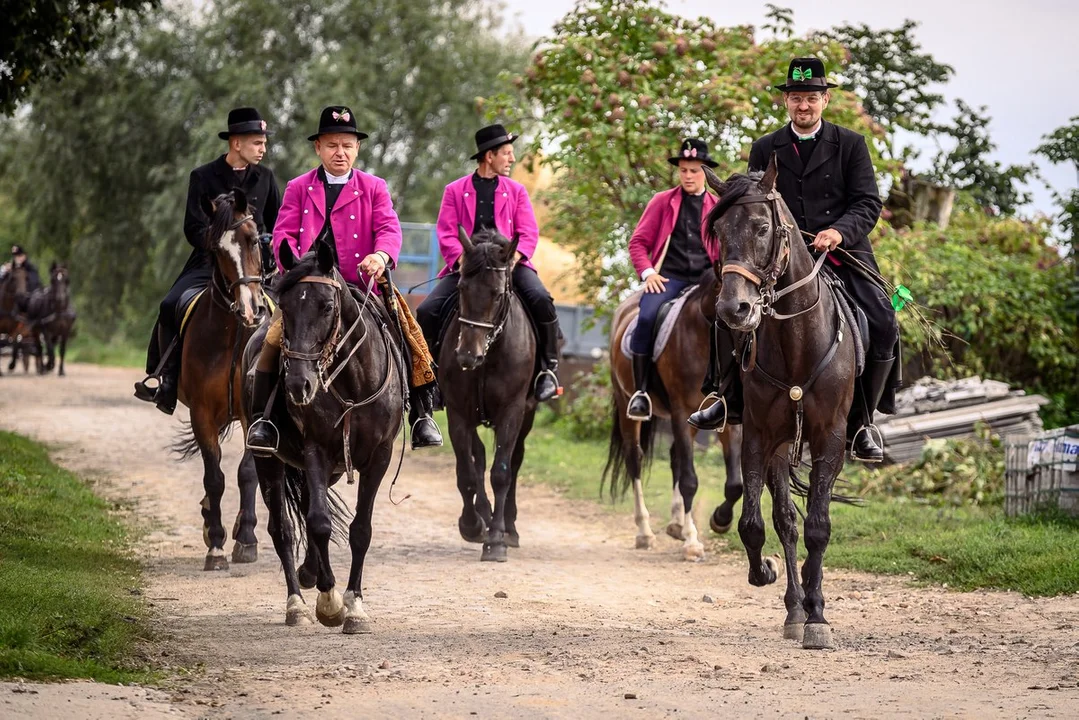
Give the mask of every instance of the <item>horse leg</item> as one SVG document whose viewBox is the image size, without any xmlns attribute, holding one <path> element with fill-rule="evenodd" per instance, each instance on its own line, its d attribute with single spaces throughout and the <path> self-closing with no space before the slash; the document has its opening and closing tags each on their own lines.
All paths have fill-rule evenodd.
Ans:
<svg viewBox="0 0 1079 720">
<path fill-rule="evenodd" d="M 59 349 L 59 365 L 58 376 L 65 376 L 64 361 L 66 350 L 66 345 L 68 337 L 66 333 L 65 333 L 60 336 Z"/>
<path fill-rule="evenodd" d="M 486 448 L 479 435 L 478 428 L 474 427 L 471 432 L 472 437 L 473 477 L 473 484 L 475 495 L 475 505 L 476 511 L 488 526 L 491 522 L 493 511 L 491 503 L 486 493 L 485 475 L 486 471 Z"/>
<path fill-rule="evenodd" d="M 364 610 L 362 600 L 362 576 L 365 557 L 370 545 L 372 534 L 372 521 L 373 507 L 379 487 L 392 458 L 392 442 L 377 449 L 371 461 L 359 471 L 363 480 L 360 485 L 355 515 L 350 525 L 349 542 L 352 555 L 352 561 L 348 583 L 344 596 L 345 614 L 342 633 L 351 634 L 369 631 L 369 617 Z"/>
<path fill-rule="evenodd" d="M 625 418 L 626 404 L 620 397 L 616 404 L 616 416 L 614 420 L 622 436 L 622 449 L 627 477 L 632 479 L 634 498 L 634 520 L 637 527 L 635 545 L 636 549 L 652 549 L 656 542 L 655 536 L 650 526 L 650 517 L 643 494 L 642 471 L 643 451 L 640 445 L 640 433 L 641 423 Z"/>
<path fill-rule="evenodd" d="M 466 421 L 455 413 L 448 411 L 450 436 L 455 455 L 457 486 L 462 499 L 462 511 L 458 521 L 459 532 L 465 541 L 475 543 L 483 543 L 486 537 L 486 520 L 476 511 L 475 470 L 473 443 L 474 430 L 468 427 Z"/>
<path fill-rule="evenodd" d="M 306 589 L 314 588 L 317 581 L 319 565 L 318 553 L 310 543 L 305 543 L 305 555 L 301 565 L 298 570 L 298 577 L 301 588 Z M 309 508 L 309 501 L 310 493 L 308 485 L 305 481 L 300 488 L 300 510 L 305 518 Z"/>
<path fill-rule="evenodd" d="M 328 496 L 331 462 L 323 448 L 308 444 L 305 450 L 305 469 L 309 491 L 308 506 L 306 517 L 309 551 L 317 553 L 319 565 L 316 586 L 319 591 L 316 602 L 316 618 L 323 625 L 333 627 L 340 626 L 344 622 L 345 610 L 342 594 L 335 589 L 335 578 L 330 564 L 329 547 L 332 531 L 332 522 Z"/>
<path fill-rule="evenodd" d="M 699 486 L 693 459 L 693 447 L 695 432 L 687 422 L 673 422 L 672 427 L 674 439 L 671 450 L 675 481 L 684 509 L 683 536 L 683 558 L 688 561 L 701 561 L 704 557 L 704 548 L 699 539 L 693 516 L 693 503 Z"/>
<path fill-rule="evenodd" d="M 761 554 L 765 539 L 765 529 L 760 503 L 764 482 L 764 474 L 767 470 L 765 459 L 771 460 L 773 453 L 765 453 L 761 439 L 752 433 L 745 447 L 746 454 L 743 459 L 745 490 L 739 527 L 739 534 L 745 548 L 749 565 L 748 580 L 750 584 L 759 587 L 776 582 L 778 566 L 772 558 L 768 558 L 771 563 L 764 561 Z"/>
<path fill-rule="evenodd" d="M 724 502 L 716 507 L 710 519 L 710 527 L 716 534 L 724 534 L 729 531 L 733 523 L 734 507 L 743 494 L 741 449 L 742 437 L 742 430 L 740 425 L 729 425 L 725 431 L 719 435 L 722 444 L 725 468 Z"/>
<path fill-rule="evenodd" d="M 797 553 L 798 549 L 798 528 L 796 511 L 790 492 L 787 461 L 775 457 L 770 465 L 767 481 L 773 500 L 772 524 L 782 544 L 787 580 L 787 587 L 784 597 L 784 602 L 787 613 L 784 623 L 783 635 L 785 639 L 802 640 L 806 615 L 803 607 L 804 593 L 798 581 Z"/>
<path fill-rule="evenodd" d="M 683 528 L 685 521 L 685 502 L 679 486 L 678 452 L 676 443 L 672 443 L 670 450 L 670 460 L 672 471 L 672 495 L 670 513 L 670 519 L 665 531 L 667 535 L 677 540 L 683 540 Z"/>
<path fill-rule="evenodd" d="M 516 493 L 519 471 L 523 463 L 525 448 L 525 441 L 533 426 L 535 415 L 534 411 L 527 414 L 519 434 L 511 463 L 512 477 L 508 495 L 505 514 L 506 520 L 506 543 L 508 547 L 519 548 L 519 535 L 515 523 L 517 516 Z"/>
<path fill-rule="evenodd" d="M 240 508 L 233 527 L 232 538 L 234 542 L 232 557 L 233 563 L 251 563 L 257 561 L 258 549 L 258 542 L 255 532 L 257 518 L 255 509 L 258 484 L 258 478 L 255 468 L 253 455 L 249 451 L 244 453 L 237 472 L 237 477 L 240 494 Z"/>
<path fill-rule="evenodd" d="M 268 509 L 268 520 L 267 529 L 283 568 L 286 585 L 286 626 L 311 625 L 314 620 L 309 609 L 303 600 L 296 569 L 294 551 L 294 536 L 292 523 L 285 509 L 285 468 L 283 462 L 272 458 L 253 458 L 255 474 L 265 503 Z"/>
<path fill-rule="evenodd" d="M 496 446 L 491 473 L 491 484 L 495 502 L 492 520 L 488 527 L 487 540 L 483 546 L 481 561 L 505 562 L 508 558 L 505 537 L 505 516 L 506 502 L 512 478 L 511 464 L 512 458 L 523 423 L 523 414 L 510 406 L 501 422 L 496 423 L 495 434 Z"/>
<path fill-rule="evenodd" d="M 844 433 L 841 428 L 823 442 L 819 448 L 813 448 L 813 465 L 810 475 L 810 487 L 804 529 L 807 556 L 802 569 L 802 584 L 805 595 L 803 603 L 807 617 L 804 628 L 803 647 L 807 649 L 831 649 L 833 645 L 830 626 L 824 616 L 825 603 L 821 586 L 823 577 L 823 559 L 830 537 L 830 521 L 829 508 L 834 482 L 841 469 L 845 450 Z"/>
<path fill-rule="evenodd" d="M 220 467 L 221 452 L 217 425 L 213 420 L 214 413 L 204 407 L 198 407 L 191 412 L 191 421 L 193 433 L 200 450 L 204 466 L 203 482 L 205 494 L 201 504 L 201 511 L 204 522 L 204 537 L 208 550 L 204 566 L 204 571 L 219 570 L 228 570 L 229 564 L 223 549 L 226 533 L 221 520 L 221 501 L 225 486 L 224 475 Z"/>
<path fill-rule="evenodd" d="M 13 336 L 11 344 L 12 352 L 12 356 L 8 368 L 8 373 L 13 373 L 16 368 L 19 348 L 21 344 L 21 336 Z"/>
</svg>

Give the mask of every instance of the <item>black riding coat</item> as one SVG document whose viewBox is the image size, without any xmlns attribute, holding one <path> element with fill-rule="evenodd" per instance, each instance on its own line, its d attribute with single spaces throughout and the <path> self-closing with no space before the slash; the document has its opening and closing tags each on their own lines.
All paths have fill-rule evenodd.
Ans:
<svg viewBox="0 0 1079 720">
<path fill-rule="evenodd" d="M 246 195 L 250 211 L 258 227 L 259 233 L 272 232 L 281 205 L 281 196 L 273 171 L 264 165 L 249 165 L 241 183 L 236 182 L 239 174 L 229 166 L 223 155 L 213 161 L 195 168 L 190 175 L 183 230 L 187 240 L 194 248 L 184 268 L 182 275 L 191 270 L 210 267 L 210 254 L 205 248 L 205 236 L 211 220 L 202 210 L 202 197 L 212 200 L 238 186 Z"/>
<path fill-rule="evenodd" d="M 764 171 L 774 151 L 779 165 L 777 188 L 794 216 L 800 229 L 814 235 L 828 228 L 835 228 L 842 236 L 842 247 L 878 270 L 868 236 L 881 215 L 882 205 L 869 152 L 863 136 L 851 130 L 823 121 L 815 149 L 807 165 L 803 165 L 795 146 L 789 124 L 753 143 L 749 160 L 749 171 Z"/>
</svg>

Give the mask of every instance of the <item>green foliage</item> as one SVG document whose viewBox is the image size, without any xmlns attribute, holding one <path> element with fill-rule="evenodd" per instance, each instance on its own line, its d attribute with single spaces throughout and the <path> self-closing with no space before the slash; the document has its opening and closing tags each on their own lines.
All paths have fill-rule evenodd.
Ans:
<svg viewBox="0 0 1079 720">
<path fill-rule="evenodd" d="M 980 505 L 1001 505 L 1003 501 L 1004 483 L 1004 449 L 1000 438 L 984 422 L 975 426 L 976 439 L 932 439 L 927 442 L 918 461 L 909 465 L 891 465 L 878 468 L 861 467 L 851 481 L 860 496 L 871 495 L 886 497 L 897 502 L 916 502 L 941 506 Z"/>
<path fill-rule="evenodd" d="M 524 75 L 513 79 L 521 93 L 500 96 L 487 103 L 490 116 L 516 117 L 522 107 L 533 107 L 542 120 L 533 128 L 541 145 L 551 151 L 542 159 L 556 170 L 554 187 L 544 196 L 550 206 L 551 234 L 576 254 L 583 291 L 597 297 L 597 304 L 608 312 L 635 279 L 626 250 L 629 237 L 652 194 L 676 185 L 676 171 L 665 161 L 685 135 L 706 138 L 723 174 L 744 169 L 750 141 L 780 127 L 787 119 L 780 95 L 772 86 L 784 77 L 790 57 L 812 53 L 822 58 L 834 74 L 843 70 L 847 52 L 836 43 L 792 37 L 790 11 L 772 7 L 769 19 L 772 36 L 759 42 L 750 26 L 723 27 L 708 19 L 687 19 L 664 11 L 659 3 L 627 0 L 590 0 L 580 3 L 555 26 L 553 36 L 544 40 Z M 828 118 L 870 136 L 883 132 L 862 110 L 856 96 L 842 91 L 834 93 Z"/>
<path fill-rule="evenodd" d="M 63 2 L 40 0 L 5 0 L 0 11 L 5 20 L 0 26 L 0 115 L 10 114 L 35 86 L 47 80 L 61 78 L 84 58 L 85 54 L 98 45 L 109 22 L 121 16 L 129 17 L 159 5 L 159 0 L 70 0 Z"/>
<path fill-rule="evenodd" d="M 612 386 L 610 361 L 606 356 L 588 373 L 576 378 L 572 384 L 573 397 L 562 410 L 558 423 L 571 438 L 583 440 L 603 440 L 609 438 L 611 430 L 612 398 Z"/>
<path fill-rule="evenodd" d="M 110 514 L 110 505 L 96 496 L 80 479 L 50 463 L 45 448 L 10 433 L 0 432 L 0 608 L 0 676 L 38 679 L 88 677 L 107 682 L 140 680 L 148 677 L 133 658 L 136 644 L 147 633 L 146 609 L 140 599 L 140 567 L 131 551 L 128 530 Z"/>
</svg>

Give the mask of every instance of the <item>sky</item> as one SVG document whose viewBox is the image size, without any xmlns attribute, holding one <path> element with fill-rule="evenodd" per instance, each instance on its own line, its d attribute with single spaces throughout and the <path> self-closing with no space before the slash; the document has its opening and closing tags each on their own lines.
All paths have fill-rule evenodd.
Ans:
<svg viewBox="0 0 1079 720">
<path fill-rule="evenodd" d="M 998 148 L 993 158 L 1005 165 L 1031 162 L 1031 150 L 1040 143 L 1043 135 L 1067 123 L 1070 118 L 1079 114 L 1079 62 L 1074 51 L 1079 43 L 1079 2 L 1059 0 L 1028 0 L 1018 3 L 972 3 L 953 0 L 905 0 L 901 3 L 860 0 L 773 0 L 776 5 L 793 8 L 797 34 L 847 23 L 863 23 L 875 28 L 898 28 L 908 17 L 920 23 L 916 36 L 925 52 L 954 68 L 953 80 L 939 89 L 950 105 L 938 119 L 950 118 L 957 96 L 974 107 L 987 106 L 991 118 L 990 135 Z M 726 3 L 715 0 L 667 0 L 667 11 L 690 17 L 707 16 L 725 25 L 749 24 L 759 26 L 764 22 L 765 2 L 748 1 Z M 574 0 L 504 0 L 508 18 L 520 24 L 528 35 L 536 38 L 549 34 L 554 23 L 574 7 Z M 1036 158 L 1044 177 L 1060 193 L 1076 188 L 1076 169 L 1070 165 L 1053 165 Z M 1051 195 L 1040 182 L 1031 183 L 1034 211 L 1054 212 Z M 931 153 L 927 150 L 913 169 L 918 170 L 929 164 Z"/>
</svg>

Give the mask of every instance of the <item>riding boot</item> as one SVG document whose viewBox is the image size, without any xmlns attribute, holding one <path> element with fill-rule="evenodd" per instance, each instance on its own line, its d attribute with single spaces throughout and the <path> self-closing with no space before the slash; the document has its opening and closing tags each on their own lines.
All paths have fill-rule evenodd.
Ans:
<svg viewBox="0 0 1079 720">
<path fill-rule="evenodd" d="M 882 462 L 884 458 L 883 448 L 877 443 L 878 432 L 873 424 L 874 413 L 887 386 L 895 359 L 891 358 L 883 360 L 867 360 L 865 369 L 858 381 L 851 413 L 848 422 L 848 436 L 851 441 L 851 455 L 853 459 L 870 463 Z"/>
<path fill-rule="evenodd" d="M 629 419 L 642 422 L 649 421 L 652 417 L 652 403 L 647 391 L 649 374 L 652 366 L 651 352 L 642 354 L 633 353 L 632 358 L 633 375 L 636 391 L 630 399 L 626 414 Z"/>
<path fill-rule="evenodd" d="M 537 323 L 540 337 L 541 351 L 541 362 L 544 368 L 538 375 L 535 382 L 535 396 L 537 400 L 543 402 L 560 395 L 562 390 L 556 373 L 559 365 L 559 356 L 558 349 L 559 331 L 558 320 Z"/>
<path fill-rule="evenodd" d="M 709 407 L 703 407 L 689 416 L 687 422 L 697 429 L 722 431 L 725 425 L 737 425 L 742 423 L 743 400 L 741 378 L 734 360 L 734 346 L 728 332 L 719 334 L 713 324 L 710 334 L 709 366 L 702 392 L 706 397 L 719 395 Z"/>
<path fill-rule="evenodd" d="M 437 388 L 434 382 L 419 388 L 413 388 L 410 392 L 410 399 L 409 422 L 411 429 L 411 446 L 413 450 L 431 447 L 438 447 L 443 445 L 443 439 L 439 429 L 432 416 L 435 403 L 435 395 Z"/>
<path fill-rule="evenodd" d="M 166 360 L 159 377 L 159 384 L 154 397 L 154 402 L 157 408 L 168 415 L 173 415 L 177 402 L 178 384 L 181 367 L 182 355 L 182 345 L 178 344 Z"/>
<path fill-rule="evenodd" d="M 270 419 L 272 413 L 271 398 L 278 379 L 278 372 L 267 372 L 255 369 L 252 393 L 252 422 L 248 429 L 246 441 L 247 449 L 251 450 L 254 455 L 261 457 L 272 457 L 278 447 L 279 439 L 279 432 Z"/>
</svg>

